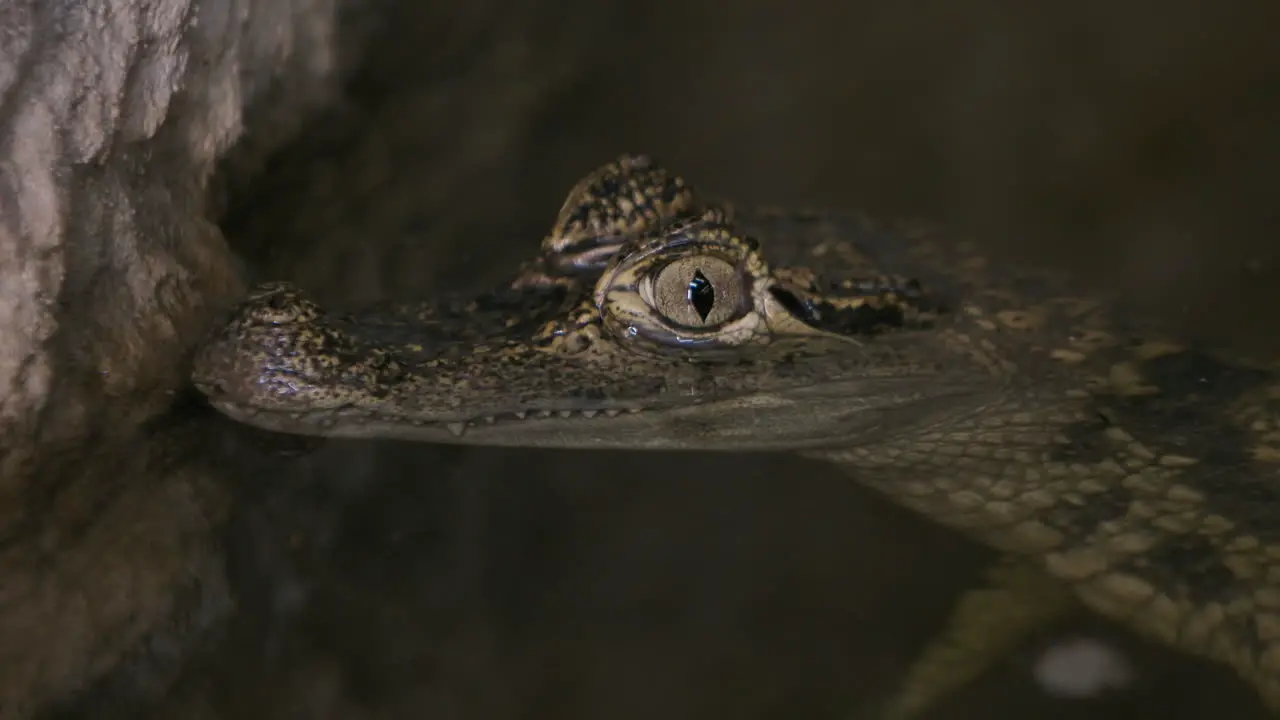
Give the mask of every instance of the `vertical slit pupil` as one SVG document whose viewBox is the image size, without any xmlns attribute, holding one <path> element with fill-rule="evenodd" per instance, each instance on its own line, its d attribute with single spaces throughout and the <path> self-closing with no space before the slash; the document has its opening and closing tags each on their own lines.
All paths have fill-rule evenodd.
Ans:
<svg viewBox="0 0 1280 720">
<path fill-rule="evenodd" d="M 688 286 L 688 299 L 699 316 L 705 322 L 715 304 L 715 293 L 713 285 L 700 270 L 696 270 Z"/>
</svg>

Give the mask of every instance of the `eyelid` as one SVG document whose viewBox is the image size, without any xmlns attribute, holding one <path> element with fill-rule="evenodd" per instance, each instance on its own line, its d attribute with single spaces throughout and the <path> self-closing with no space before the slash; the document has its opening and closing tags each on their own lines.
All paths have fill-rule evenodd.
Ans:
<svg viewBox="0 0 1280 720">
<path fill-rule="evenodd" d="M 657 279 L 670 263 L 664 263 L 651 272 L 648 272 L 641 278 L 638 289 L 638 293 L 645 304 L 657 313 L 657 306 L 655 290 Z"/>
</svg>

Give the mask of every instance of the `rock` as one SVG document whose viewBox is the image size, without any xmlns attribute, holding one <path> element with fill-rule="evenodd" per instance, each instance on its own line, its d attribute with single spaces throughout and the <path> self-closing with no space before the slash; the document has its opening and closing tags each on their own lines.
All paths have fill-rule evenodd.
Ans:
<svg viewBox="0 0 1280 720">
<path fill-rule="evenodd" d="M 226 444 L 211 416 L 173 408 L 185 382 L 185 358 L 217 313 L 243 290 L 232 255 L 209 216 L 206 196 L 217 162 L 243 134 L 253 106 L 270 100 L 262 135 L 278 138 L 329 95 L 335 62 L 333 2 L 325 0 L 85 0 L 73 3 L 10 0 L 0 5 L 0 324 L 0 655 L 0 718 L 26 717 L 45 704 L 78 690 L 149 639 L 155 651 L 169 632 L 207 625 L 230 606 L 215 532 L 233 495 L 225 464 L 214 462 Z"/>
</svg>

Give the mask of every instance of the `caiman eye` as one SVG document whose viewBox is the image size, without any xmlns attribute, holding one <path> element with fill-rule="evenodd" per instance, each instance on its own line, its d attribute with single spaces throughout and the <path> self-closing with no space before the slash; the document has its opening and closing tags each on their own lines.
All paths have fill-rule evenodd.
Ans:
<svg viewBox="0 0 1280 720">
<path fill-rule="evenodd" d="M 742 275 L 734 266 L 722 259 L 707 255 L 680 258 L 664 266 L 653 280 L 652 299 L 655 309 L 670 322 L 689 328 L 713 328 L 734 319 L 744 308 L 745 287 Z"/>
</svg>

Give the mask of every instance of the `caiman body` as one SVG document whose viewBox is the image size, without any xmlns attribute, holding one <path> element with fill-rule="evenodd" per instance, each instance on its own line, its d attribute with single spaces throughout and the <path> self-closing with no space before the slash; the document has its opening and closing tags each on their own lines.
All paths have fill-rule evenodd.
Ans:
<svg viewBox="0 0 1280 720">
<path fill-rule="evenodd" d="M 1058 578 L 1091 608 L 1165 644 L 1229 665 L 1256 688 L 1270 708 L 1280 708 L 1280 381 L 1272 367 L 1187 346 L 1098 299 L 1074 295 L 1062 279 L 1046 273 L 1008 273 L 923 228 L 880 228 L 864 221 L 780 210 L 738 211 L 702 203 L 681 180 L 635 155 L 596 171 L 573 189 L 537 259 L 517 270 L 511 282 L 482 297 L 338 316 L 327 313 L 292 286 L 275 283 L 260 287 L 197 357 L 194 379 L 215 406 L 231 417 L 270 430 L 310 435 L 569 448 L 789 449 L 837 463 L 860 481 Z"/>
</svg>

